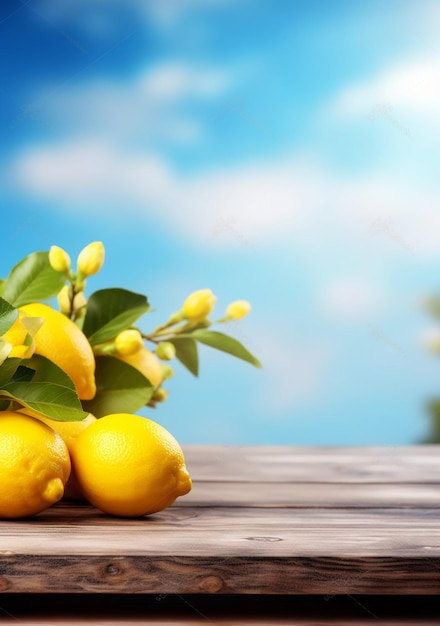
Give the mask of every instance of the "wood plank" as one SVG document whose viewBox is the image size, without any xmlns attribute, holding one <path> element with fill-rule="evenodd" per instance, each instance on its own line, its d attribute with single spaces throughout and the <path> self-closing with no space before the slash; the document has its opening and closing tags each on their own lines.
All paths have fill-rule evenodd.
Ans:
<svg viewBox="0 0 440 626">
<path fill-rule="evenodd" d="M 58 505 L 32 520 L 18 522 L 5 520 L 1 523 L 0 556 L 55 555 L 60 557 L 64 555 L 143 556 L 193 556 L 204 555 L 212 559 L 242 556 L 266 557 L 271 555 L 275 558 L 335 556 L 354 557 L 391 557 L 396 553 L 396 561 L 401 557 L 422 558 L 434 563 L 440 558 L 440 514 L 438 510 L 402 509 L 363 510 L 303 509 L 298 510 L 278 509 L 276 515 L 269 509 L 230 508 L 226 509 L 172 507 L 156 515 L 143 519 L 115 520 L 90 507 Z"/>
<path fill-rule="evenodd" d="M 438 508 L 440 503 L 440 483 L 432 483 L 389 484 L 383 483 L 323 483 L 275 482 L 249 483 L 236 481 L 226 482 L 219 482 L 198 481 L 191 492 L 176 504 L 181 507 L 243 506 L 262 507 L 288 507 L 292 508 L 303 507 L 340 507 L 347 508 L 358 507 L 363 508 L 413 507 Z"/>
<path fill-rule="evenodd" d="M 183 447 L 188 467 L 193 478 L 197 480 L 210 481 L 243 481 L 260 482 L 264 481 L 332 482 L 345 482 L 436 483 L 440 482 L 440 445 L 345 447 L 258 446 L 185 445 Z"/>
<path fill-rule="evenodd" d="M 352 559 L 370 557 L 395 559 L 396 568 L 402 558 L 418 558 L 427 563 L 439 564 L 440 554 L 440 528 L 360 528 L 334 527 L 327 529 L 310 527 L 294 528 L 285 525 L 254 522 L 246 526 L 240 525 L 228 527 L 228 533 L 224 532 L 225 519 L 222 525 L 211 525 L 208 536 L 198 528 L 190 529 L 130 528 L 128 536 L 115 536 L 114 531 L 105 532 L 103 527 L 89 527 L 80 533 L 53 532 L 43 537 L 33 534 L 5 534 L 2 542 L 0 576 L 3 571 L 3 563 L 17 559 L 22 564 L 21 555 L 28 557 L 53 556 L 60 561 L 66 556 L 98 555 L 107 558 L 119 558 L 125 555 L 144 558 L 148 561 L 163 556 L 169 558 L 177 556 L 209 559 L 213 563 L 224 558 L 238 558 L 242 557 L 284 559 L 295 558 L 338 557 Z"/>
<path fill-rule="evenodd" d="M 81 533 L 52 532 L 48 537 L 20 534 L 4 535 L 1 553 L 2 560 L 1 573 L 4 561 L 25 556 L 53 556 L 61 560 L 67 555 L 97 555 L 106 557 L 137 556 L 152 560 L 161 556 L 169 558 L 177 556 L 201 558 L 205 557 L 213 561 L 224 558 L 255 557 L 291 558 L 300 557 L 313 558 L 317 556 L 351 558 L 375 557 L 394 558 L 397 566 L 401 558 L 417 558 L 437 564 L 440 557 L 440 528 L 359 528 L 333 527 L 325 531 L 321 528 L 292 528 L 274 523 L 270 526 L 257 520 L 247 526 L 232 526 L 226 534 L 220 525 L 210 527 L 209 537 L 196 528 L 166 530 L 158 528 L 130 528 L 128 536 L 115 536 L 113 531 L 105 533 L 102 527 L 94 528 L 89 527 Z"/>
<path fill-rule="evenodd" d="M 2 559 L 2 574 L 0 578 L 0 590 L 10 593 L 63 593 L 68 589 L 69 593 L 178 594 L 321 594 L 325 595 L 346 594 L 440 594 L 440 571 L 434 569 L 428 559 L 394 558 L 379 557 L 289 558 L 239 556 L 220 559 L 200 556 L 182 557 L 165 557 L 159 554 L 152 557 L 120 556 L 43 556 L 30 555 L 22 558 L 6 556 Z"/>
<path fill-rule="evenodd" d="M 34 532 L 52 532 L 51 528 L 67 530 L 77 527 L 84 529 L 89 526 L 103 526 L 113 530 L 117 527 L 120 533 L 137 526 L 144 528 L 146 523 L 150 526 L 158 526 L 162 529 L 177 529 L 183 526 L 209 529 L 212 525 L 226 523 L 229 528 L 235 524 L 246 525 L 258 519 L 263 524 L 288 522 L 293 527 L 329 528 L 335 524 L 342 527 L 349 526 L 380 528 L 384 526 L 392 528 L 419 527 L 440 527 L 440 508 L 399 507 L 389 508 L 371 507 L 367 508 L 353 507 L 299 507 L 295 510 L 285 507 L 274 510 L 270 507 L 221 506 L 215 507 L 195 506 L 181 507 L 176 504 L 156 514 L 144 519 L 114 518 L 86 504 L 62 502 L 28 520 L 0 520 L 0 536 L 5 533 L 20 534 L 34 528 Z"/>
</svg>

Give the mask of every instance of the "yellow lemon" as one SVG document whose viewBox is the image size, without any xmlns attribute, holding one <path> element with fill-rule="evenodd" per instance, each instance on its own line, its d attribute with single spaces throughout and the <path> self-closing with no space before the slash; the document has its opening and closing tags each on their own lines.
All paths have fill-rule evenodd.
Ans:
<svg viewBox="0 0 440 626">
<path fill-rule="evenodd" d="M 127 355 L 121 355 L 115 354 L 116 357 L 132 366 L 142 373 L 151 383 L 154 387 L 158 387 L 163 381 L 164 376 L 162 364 L 159 360 L 151 351 L 144 347 L 143 347 L 133 354 Z"/>
<path fill-rule="evenodd" d="M 34 515 L 44 510 L 61 499 L 64 492 L 64 487 L 70 475 L 71 466 L 68 449 L 62 438 L 51 428 L 35 418 L 16 412 L 2 411 L 0 417 L 0 518 L 20 518 Z"/>
<path fill-rule="evenodd" d="M 83 400 L 90 400 L 96 395 L 95 372 L 95 360 L 92 348 L 83 332 L 73 321 L 58 311 L 38 302 L 21 306 L 21 311 L 31 316 L 43 318 L 44 322 L 34 337 L 35 347 L 35 352 L 51 360 L 69 375 L 75 385 L 79 398 Z"/>
<path fill-rule="evenodd" d="M 66 444 L 70 455 L 73 443 L 82 431 L 98 420 L 93 414 L 89 413 L 82 421 L 56 421 L 41 415 L 36 415 L 36 417 L 48 425 L 60 435 Z M 73 467 L 69 479 L 65 487 L 64 498 L 70 500 L 87 500 L 78 483 Z"/>
<path fill-rule="evenodd" d="M 81 421 L 62 421 L 54 420 L 46 416 L 34 412 L 30 413 L 29 409 L 19 410 L 22 412 L 31 415 L 45 423 L 58 433 L 62 438 L 70 451 L 72 443 L 79 435 L 82 431 L 96 421 L 98 421 L 96 417 L 90 413 Z"/>
<path fill-rule="evenodd" d="M 183 496 L 191 490 L 192 484 L 190 476 L 186 468 L 182 449 L 175 439 L 165 428 L 153 421 L 138 415 L 120 413 L 108 415 L 98 420 L 83 431 L 72 444 L 71 457 L 72 463 L 79 486 L 89 502 L 103 511 L 116 516 L 129 517 L 142 516 L 158 512 L 171 505 L 179 496 Z"/>
<path fill-rule="evenodd" d="M 97 419 L 94 415 L 90 413 L 81 421 L 59 421 L 55 420 L 36 412 L 28 408 L 18 410 L 19 412 L 36 418 L 48 425 L 61 436 L 67 447 L 70 454 L 73 442 L 79 435 L 82 431 L 96 421 Z M 64 498 L 75 500 L 86 500 L 77 483 L 75 473 L 72 469 L 69 479 L 65 487 Z"/>
</svg>

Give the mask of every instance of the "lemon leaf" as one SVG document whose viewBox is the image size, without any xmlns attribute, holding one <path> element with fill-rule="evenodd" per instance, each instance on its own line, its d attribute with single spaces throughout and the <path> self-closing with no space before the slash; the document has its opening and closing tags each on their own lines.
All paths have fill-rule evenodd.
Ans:
<svg viewBox="0 0 440 626">
<path fill-rule="evenodd" d="M 262 366 L 258 359 L 253 355 L 236 339 L 228 335 L 214 331 L 209 331 L 200 329 L 191 333 L 191 337 L 204 344 L 229 354 L 250 363 L 256 367 L 261 368 Z"/>
<path fill-rule="evenodd" d="M 79 421 L 85 418 L 86 414 L 83 411 L 76 395 L 74 391 L 66 387 L 49 382 L 20 381 L 7 383 L 0 390 L 0 398 L 8 398 L 24 407 L 30 408 L 51 418 L 61 421 Z"/>
<path fill-rule="evenodd" d="M 18 311 L 9 302 L 2 298 L 0 298 L 0 336 L 4 334 L 14 323 L 18 317 Z"/>
<path fill-rule="evenodd" d="M 98 356 L 96 360 L 96 367 L 95 376 L 97 391 L 95 397 L 91 400 L 81 402 L 84 409 L 97 417 L 101 417 L 111 413 L 134 413 L 144 406 L 152 397 L 154 388 L 148 379 L 135 368 L 119 359 L 109 356 Z"/>
<path fill-rule="evenodd" d="M 21 367 L 18 369 L 20 370 L 25 367 L 33 371 L 32 382 L 49 382 L 66 387 L 75 392 L 75 386 L 71 378 L 58 366 L 47 358 L 41 355 L 34 354 L 31 358 L 22 361 Z M 14 376 L 14 381 L 16 380 L 16 376 Z"/>
<path fill-rule="evenodd" d="M 167 340 L 175 346 L 176 350 L 176 357 L 194 376 L 198 377 L 199 363 L 197 346 L 194 340 L 189 338 L 178 338 L 174 337 Z"/>
<path fill-rule="evenodd" d="M 48 252 L 34 252 L 26 257 L 16 265 L 14 266 L 5 282 L 3 296 L 8 302 L 17 307 L 30 303 L 49 299 L 56 295 L 64 285 L 65 280 L 63 275 L 53 270 L 49 262 Z"/>
<path fill-rule="evenodd" d="M 41 413 L 45 416 L 55 421 L 67 422 L 76 421 L 81 421 L 87 417 L 88 413 L 76 408 L 68 407 L 64 404 L 58 405 L 52 403 L 29 401 L 25 404 L 25 408 L 28 407 L 34 411 Z"/>
<path fill-rule="evenodd" d="M 9 382 L 28 382 L 32 381 L 35 371 L 27 367 L 20 364 L 14 373 L 14 374 Z"/>
<path fill-rule="evenodd" d="M 22 361 L 22 359 L 13 357 L 15 358 L 7 358 L 2 364 L 0 368 L 0 387 L 8 382 L 12 379 L 15 374 L 17 369 Z"/>
<path fill-rule="evenodd" d="M 6 363 L 0 369 L 0 398 L 6 398 L 22 407 L 31 409 L 56 420 L 63 421 L 73 421 L 82 419 L 87 415 L 83 411 L 73 383 L 66 373 L 48 359 L 40 355 L 34 355 L 29 359 L 7 359 Z M 9 378 L 3 375 L 4 368 L 8 370 Z"/>
<path fill-rule="evenodd" d="M 82 329 L 92 346 L 101 343 L 111 340 L 121 331 L 131 327 L 134 323 L 138 319 L 150 309 L 146 296 L 123 289 L 119 288 L 112 288 L 100 290 L 95 292 L 89 297 L 87 305 L 87 312 Z"/>
</svg>

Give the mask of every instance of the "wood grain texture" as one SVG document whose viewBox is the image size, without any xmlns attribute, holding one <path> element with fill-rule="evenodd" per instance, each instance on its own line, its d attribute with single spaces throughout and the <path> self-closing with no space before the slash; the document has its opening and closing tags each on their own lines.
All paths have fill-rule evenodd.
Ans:
<svg viewBox="0 0 440 626">
<path fill-rule="evenodd" d="M 440 481 L 434 481 L 439 470 L 440 446 L 388 449 L 246 448 L 188 446 L 184 451 L 194 480 L 194 490 L 161 513 L 141 519 L 120 519 L 109 517 L 90 506 L 64 502 L 51 508 L 32 519 L 0 522 L 0 593 L 197 594 L 433 594 L 440 594 Z"/>
<path fill-rule="evenodd" d="M 33 520 L 18 522 L 3 521 L 1 525 L 0 544 L 1 564 L 9 556 L 48 556 L 68 554 L 74 556 L 137 556 L 154 559 L 160 557 L 206 557 L 214 560 L 231 557 L 272 557 L 276 558 L 357 556 L 362 557 L 391 557 L 398 551 L 400 557 L 419 557 L 433 562 L 440 557 L 440 519 L 437 511 L 424 509 L 365 511 L 336 509 L 308 510 L 269 509 L 174 507 L 156 515 L 138 520 L 114 520 L 86 506 L 70 506 L 62 505 L 53 508 Z M 78 513 L 84 522 L 78 522 Z"/>
<path fill-rule="evenodd" d="M 241 446 L 188 445 L 183 446 L 187 463 L 193 477 L 197 480 L 209 481 L 272 482 L 368 483 L 440 483 L 440 445 L 345 447 L 255 446 Z"/>
<path fill-rule="evenodd" d="M 341 483 L 261 482 L 221 482 L 195 481 L 193 491 L 180 501 L 179 506 L 199 507 L 226 506 L 235 507 L 306 508 L 352 508 L 356 507 L 383 508 L 391 507 L 404 508 L 410 507 L 435 508 L 440 507 L 440 484 L 410 483 Z"/>
<path fill-rule="evenodd" d="M 203 593 L 248 594 L 379 594 L 440 594 L 440 572 L 428 560 L 415 558 L 400 558 L 397 567 L 395 558 L 371 557 L 297 557 L 285 558 L 248 556 L 213 558 L 197 556 L 187 557 L 94 556 L 84 557 L 67 555 L 62 557 L 44 555 L 40 556 L 13 557 L 5 555 L 0 587 L 3 592 L 40 593 L 80 593 L 175 594 Z"/>
</svg>

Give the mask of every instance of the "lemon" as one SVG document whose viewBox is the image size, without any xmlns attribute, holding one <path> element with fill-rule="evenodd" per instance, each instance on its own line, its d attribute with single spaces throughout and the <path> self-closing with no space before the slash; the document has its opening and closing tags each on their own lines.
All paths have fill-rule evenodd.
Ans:
<svg viewBox="0 0 440 626">
<path fill-rule="evenodd" d="M 39 303 L 33 303 L 21 306 L 21 311 L 31 316 L 43 318 L 44 322 L 34 337 L 35 347 L 35 352 L 51 360 L 63 370 L 72 380 L 76 388 L 79 398 L 83 400 L 90 400 L 96 395 L 95 372 L 95 360 L 92 348 L 82 330 L 71 320 L 60 312 L 46 305 Z"/>
<path fill-rule="evenodd" d="M 35 416 L 48 425 L 60 435 L 66 444 L 70 454 L 74 442 L 81 432 L 98 420 L 93 414 L 89 413 L 82 421 L 56 421 L 41 415 Z M 64 498 L 70 500 L 87 500 L 78 483 L 73 467 L 69 479 L 65 487 Z"/>
<path fill-rule="evenodd" d="M 0 518 L 20 518 L 34 515 L 44 510 L 61 499 L 64 492 L 64 487 L 70 475 L 71 465 L 67 447 L 62 438 L 51 428 L 35 418 L 16 412 L 2 411 L 0 417 Z"/>
<path fill-rule="evenodd" d="M 142 373 L 151 383 L 155 387 L 161 386 L 164 377 L 162 364 L 159 360 L 151 351 L 144 347 L 143 347 L 133 354 L 127 355 L 121 355 L 115 354 L 116 357 L 132 366 Z"/>
<path fill-rule="evenodd" d="M 81 421 L 59 421 L 55 420 L 36 412 L 28 408 L 18 410 L 19 412 L 36 418 L 48 425 L 61 436 L 67 447 L 70 454 L 73 442 L 79 435 L 82 431 L 96 421 L 97 419 L 94 415 L 90 413 Z M 64 498 L 74 500 L 85 500 L 85 497 L 78 485 L 73 467 L 64 491 Z"/>
<path fill-rule="evenodd" d="M 81 421 L 62 421 L 54 420 L 48 417 L 35 412 L 31 414 L 36 418 L 47 424 L 61 436 L 70 451 L 73 442 L 79 435 L 82 431 L 96 421 L 98 420 L 94 415 L 90 413 Z M 29 409 L 25 409 L 19 412 L 30 414 Z"/>
<path fill-rule="evenodd" d="M 171 505 L 177 498 L 189 492 L 192 486 L 191 478 L 186 468 L 183 453 L 177 441 L 165 428 L 153 421 L 138 415 L 120 413 L 108 415 L 98 420 L 83 431 L 72 444 L 71 455 L 72 464 L 79 486 L 89 502 L 106 513 L 124 517 L 135 517 L 156 513 Z"/>
</svg>

